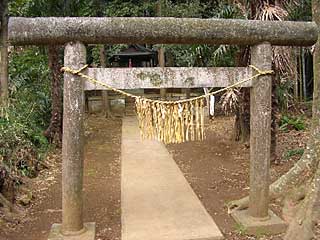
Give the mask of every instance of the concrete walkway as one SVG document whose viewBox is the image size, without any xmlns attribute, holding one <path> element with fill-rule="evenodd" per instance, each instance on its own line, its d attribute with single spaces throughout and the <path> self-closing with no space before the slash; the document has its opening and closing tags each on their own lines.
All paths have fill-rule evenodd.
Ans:
<svg viewBox="0 0 320 240">
<path fill-rule="evenodd" d="M 121 156 L 121 192 L 122 240 L 190 240 L 194 239 L 203 240 L 209 240 L 224 239 L 218 228 L 201 203 L 187 182 L 182 173 L 163 144 L 156 141 L 147 140 L 141 141 L 137 122 L 135 117 L 128 118 L 123 118 Z"/>
</svg>

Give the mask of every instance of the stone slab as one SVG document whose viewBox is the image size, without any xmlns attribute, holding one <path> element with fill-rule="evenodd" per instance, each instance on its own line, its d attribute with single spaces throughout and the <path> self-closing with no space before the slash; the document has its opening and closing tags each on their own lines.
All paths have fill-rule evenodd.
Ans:
<svg viewBox="0 0 320 240">
<path fill-rule="evenodd" d="M 61 234 L 61 224 L 53 224 L 51 230 L 49 234 L 48 240 L 95 240 L 95 224 L 94 222 L 90 222 L 88 223 L 84 223 L 84 227 L 86 228 L 86 231 L 80 235 L 74 236 L 65 236 Z"/>
<path fill-rule="evenodd" d="M 231 215 L 234 219 L 241 227 L 244 233 L 246 234 L 250 234 L 258 236 L 265 235 L 270 235 L 283 233 L 285 232 L 287 228 L 287 224 L 280 218 L 274 213 L 270 210 L 269 211 L 269 217 L 271 217 L 267 220 L 262 221 L 256 218 L 250 216 L 247 209 L 243 210 L 238 210 L 234 211 Z"/>
<path fill-rule="evenodd" d="M 138 67 L 136 68 L 89 68 L 84 71 L 85 74 L 106 84 L 119 89 L 126 89 L 138 93 L 133 89 L 174 88 L 191 88 L 214 87 L 225 87 L 251 77 L 254 71 L 249 67 L 181 67 Z M 89 81 L 85 81 L 84 86 L 85 90 L 102 90 L 107 88 L 98 84 L 93 83 Z M 252 87 L 252 80 L 238 85 L 242 87 Z"/>
<path fill-rule="evenodd" d="M 122 228 L 122 240 L 140 240 L 144 239 L 153 240 L 214 240 L 223 239 L 223 236 L 217 226 L 187 182 L 182 173 L 169 153 L 163 144 L 154 140 L 141 140 L 137 122 L 134 117 L 127 117 L 123 119 L 121 156 L 121 206 Z"/>
</svg>

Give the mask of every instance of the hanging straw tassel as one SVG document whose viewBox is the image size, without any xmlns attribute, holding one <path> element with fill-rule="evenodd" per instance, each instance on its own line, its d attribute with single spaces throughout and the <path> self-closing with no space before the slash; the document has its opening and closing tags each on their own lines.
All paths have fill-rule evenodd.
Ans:
<svg viewBox="0 0 320 240">
<path fill-rule="evenodd" d="M 191 141 L 194 141 L 195 140 L 194 127 L 195 126 L 194 123 L 194 119 L 195 109 L 194 102 L 196 101 L 192 101 L 188 104 L 190 104 L 190 137 Z"/>
<path fill-rule="evenodd" d="M 159 142 L 160 140 L 160 133 L 159 135 L 160 131 L 159 130 L 160 124 L 159 120 L 162 120 L 159 117 L 158 113 L 159 113 L 157 106 L 157 103 L 153 102 L 152 105 L 153 124 L 154 130 L 154 138 L 158 140 Z"/>
<path fill-rule="evenodd" d="M 204 138 L 204 99 L 198 99 L 193 101 L 180 103 L 172 103 L 154 102 L 141 98 L 136 98 L 136 109 L 141 135 L 143 139 L 156 139 L 165 143 L 165 144 L 174 143 L 181 143 L 186 141 L 203 140 Z"/>
<path fill-rule="evenodd" d="M 163 143 L 165 140 L 165 134 L 166 134 L 164 130 L 165 130 L 166 124 L 166 110 L 164 104 L 159 104 L 159 108 L 161 117 L 161 124 L 160 128 L 161 140 Z"/>
<path fill-rule="evenodd" d="M 185 137 L 186 141 L 189 141 L 190 121 L 190 112 L 188 106 L 190 104 L 186 103 L 183 105 L 185 106 L 184 109 L 184 114 L 185 130 Z"/>
<path fill-rule="evenodd" d="M 152 139 L 154 136 L 153 118 L 152 107 L 152 103 L 149 101 L 145 101 L 145 117 L 146 131 L 147 137 L 148 139 Z"/>
<path fill-rule="evenodd" d="M 195 132 L 196 138 L 194 139 L 199 140 L 200 140 L 200 115 L 199 102 L 197 99 L 195 102 L 195 120 L 196 130 Z"/>
<path fill-rule="evenodd" d="M 204 122 L 204 103 L 205 99 L 204 98 L 200 100 L 200 108 L 201 112 L 200 119 L 201 135 L 201 140 L 205 139 Z"/>
<path fill-rule="evenodd" d="M 143 138 L 144 133 L 143 130 L 143 123 L 142 108 L 141 100 L 140 98 L 136 98 L 135 100 L 136 114 L 137 112 L 138 123 L 140 131 L 140 134 Z"/>
<path fill-rule="evenodd" d="M 184 105 L 179 103 L 178 106 L 178 111 L 180 123 L 180 127 L 181 127 L 180 131 L 181 135 L 181 139 L 180 143 L 183 142 L 185 142 L 185 128 L 184 113 Z"/>
</svg>

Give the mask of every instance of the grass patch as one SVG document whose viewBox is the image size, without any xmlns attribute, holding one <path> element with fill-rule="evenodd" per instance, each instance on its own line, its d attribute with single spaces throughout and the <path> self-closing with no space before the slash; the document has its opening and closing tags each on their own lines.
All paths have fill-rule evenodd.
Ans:
<svg viewBox="0 0 320 240">
<path fill-rule="evenodd" d="M 294 149 L 288 150 L 285 154 L 284 158 L 288 160 L 290 158 L 294 156 L 299 156 L 303 155 L 304 151 L 304 149 L 302 148 L 297 148 L 299 149 Z"/>
</svg>

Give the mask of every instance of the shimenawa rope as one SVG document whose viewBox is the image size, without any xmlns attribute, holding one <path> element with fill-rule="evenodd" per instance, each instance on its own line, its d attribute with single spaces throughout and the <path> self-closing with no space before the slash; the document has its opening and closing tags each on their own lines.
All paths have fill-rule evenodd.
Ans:
<svg viewBox="0 0 320 240">
<path fill-rule="evenodd" d="M 68 73 L 79 76 L 88 80 L 94 84 L 98 84 L 110 90 L 135 99 L 136 110 L 141 134 L 143 138 L 153 139 L 154 138 L 167 144 L 172 143 L 179 143 L 187 141 L 203 140 L 205 138 L 204 127 L 204 111 L 205 101 L 208 96 L 215 95 L 219 93 L 239 86 L 242 84 L 263 75 L 273 74 L 272 70 L 263 71 L 252 65 L 249 66 L 258 72 L 249 78 L 242 80 L 222 89 L 199 96 L 187 99 L 173 101 L 157 100 L 147 98 L 135 95 L 113 87 L 81 72 L 89 66 L 86 65 L 77 70 L 72 69 L 68 67 L 63 67 L 61 70 Z"/>
</svg>

